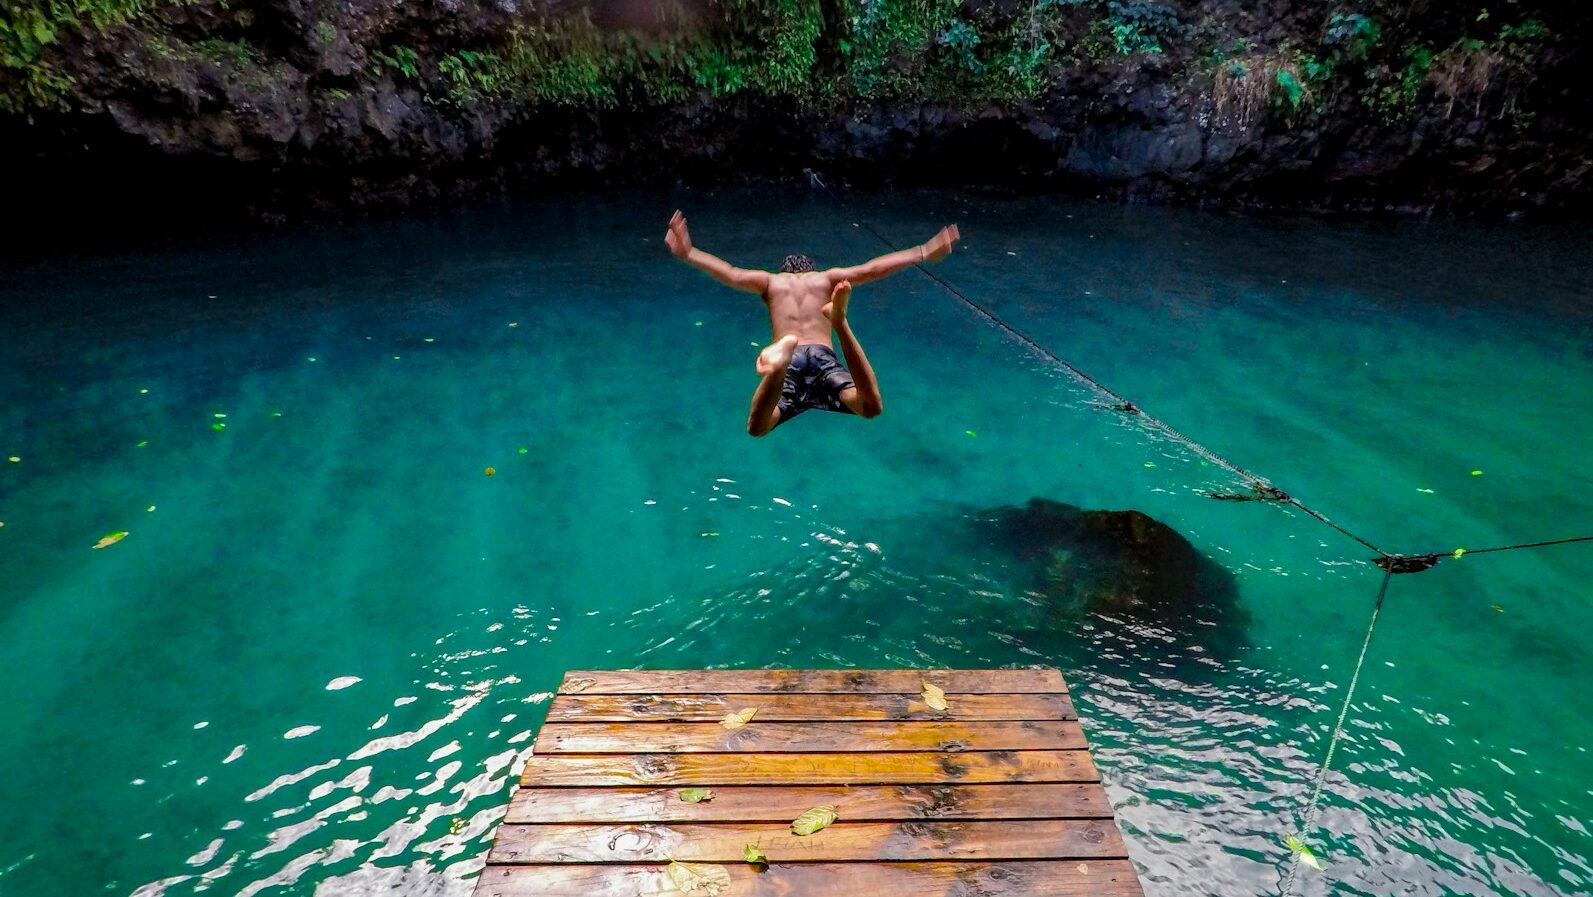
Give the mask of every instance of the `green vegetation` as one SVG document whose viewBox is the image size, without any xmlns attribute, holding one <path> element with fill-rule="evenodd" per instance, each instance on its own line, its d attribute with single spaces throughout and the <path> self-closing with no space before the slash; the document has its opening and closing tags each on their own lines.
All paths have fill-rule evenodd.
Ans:
<svg viewBox="0 0 1593 897">
<path fill-rule="evenodd" d="M 518 14 L 490 36 L 462 40 L 446 26 L 396 20 L 376 45 L 363 48 L 365 81 L 391 80 L 439 105 L 458 107 L 490 102 L 529 106 L 636 107 L 743 96 L 808 108 L 843 108 L 855 102 L 922 101 L 970 105 L 1040 99 L 1058 79 L 1083 67 L 1128 71 L 1147 65 L 1174 89 L 1211 90 L 1221 120 L 1290 126 L 1343 102 L 1357 102 L 1389 127 L 1408 119 L 1426 100 L 1510 120 L 1519 127 L 1532 121 L 1521 100 L 1555 34 L 1537 18 L 1499 24 L 1484 11 L 1435 37 L 1394 0 L 1352 0 L 1278 42 L 1238 33 L 1218 9 L 1203 17 L 1167 0 L 1032 0 L 1003 4 L 968 4 L 958 0 L 718 0 L 692 14 L 682 5 L 660 4 L 658 27 L 646 30 L 606 27 L 588 14 Z M 71 83 L 60 37 L 75 31 L 89 36 L 131 23 L 141 30 L 133 44 L 162 59 L 207 58 L 240 73 L 270 69 L 263 42 L 250 43 L 274 13 L 232 0 L 211 11 L 214 33 L 194 40 L 191 15 L 181 27 L 165 24 L 160 11 L 191 0 L 9 0 L 0 30 L 0 112 L 64 105 Z M 320 55 L 340 42 L 338 21 L 313 18 L 300 25 L 302 45 Z"/>
<path fill-rule="evenodd" d="M 216 62 L 253 63 L 256 58 L 255 49 L 245 40 L 228 40 L 217 38 L 208 38 L 193 43 L 188 47 L 192 52 Z"/>
<path fill-rule="evenodd" d="M 7 0 L 0 8 L 0 111 L 20 111 L 28 108 L 59 106 L 71 80 L 53 63 L 44 58 L 47 50 L 58 42 L 64 31 L 85 27 L 102 30 L 129 20 L 145 11 L 151 0 Z"/>
</svg>

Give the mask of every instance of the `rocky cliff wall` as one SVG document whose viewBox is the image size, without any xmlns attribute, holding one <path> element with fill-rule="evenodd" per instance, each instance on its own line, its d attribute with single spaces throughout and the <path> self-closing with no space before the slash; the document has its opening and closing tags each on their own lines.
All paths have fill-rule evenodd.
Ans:
<svg viewBox="0 0 1593 897">
<path fill-rule="evenodd" d="M 167 197 L 189 192 L 224 205 L 274 211 L 393 206 L 552 180 L 703 181 L 796 177 L 809 166 L 852 181 L 1012 183 L 1145 200 L 1341 209 L 1582 214 L 1593 194 L 1593 96 L 1582 85 L 1590 11 L 1580 3 L 1364 0 L 1339 5 L 1303 0 L 743 0 L 563 2 L 427 0 L 6 0 L 0 31 L 0 160 L 41 203 L 62 190 L 80 198 L 136 189 Z"/>
</svg>

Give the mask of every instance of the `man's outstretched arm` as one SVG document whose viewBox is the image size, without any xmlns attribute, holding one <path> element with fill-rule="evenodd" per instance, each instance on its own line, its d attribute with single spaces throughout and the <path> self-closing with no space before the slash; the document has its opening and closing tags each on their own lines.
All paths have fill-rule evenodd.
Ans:
<svg viewBox="0 0 1593 897">
<path fill-rule="evenodd" d="M 727 285 L 744 291 L 762 294 L 767 291 L 770 275 L 766 271 L 739 268 L 713 255 L 693 246 L 687 228 L 686 219 L 678 209 L 670 220 L 665 242 L 675 256 Z"/>
<path fill-rule="evenodd" d="M 953 224 L 941 229 L 934 237 L 922 244 L 877 257 L 861 265 L 830 269 L 825 272 L 833 285 L 845 281 L 857 284 L 879 279 L 891 275 L 904 268 L 924 262 L 937 261 L 948 255 L 960 238 L 957 226 Z"/>
</svg>

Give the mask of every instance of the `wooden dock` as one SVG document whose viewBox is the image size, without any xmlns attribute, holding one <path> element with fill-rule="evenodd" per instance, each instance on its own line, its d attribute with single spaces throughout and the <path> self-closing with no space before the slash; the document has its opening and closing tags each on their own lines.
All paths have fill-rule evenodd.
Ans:
<svg viewBox="0 0 1593 897">
<path fill-rule="evenodd" d="M 1061 675 L 1053 670 L 706 670 L 696 671 L 568 672 L 549 711 L 475 890 L 476 897 L 755 897 L 1143 897 Z M 810 836 L 794 836 L 790 824 L 807 809 L 834 806 L 838 821 Z M 684 890 L 668 869 L 671 860 L 710 870 L 702 890 Z M 946 711 L 931 709 L 923 684 L 944 690 Z M 738 729 L 724 726 L 726 715 L 755 708 L 755 716 Z M 694 803 L 681 799 L 684 788 L 709 788 L 712 799 Z M 767 857 L 767 865 L 745 862 L 748 844 Z"/>
</svg>

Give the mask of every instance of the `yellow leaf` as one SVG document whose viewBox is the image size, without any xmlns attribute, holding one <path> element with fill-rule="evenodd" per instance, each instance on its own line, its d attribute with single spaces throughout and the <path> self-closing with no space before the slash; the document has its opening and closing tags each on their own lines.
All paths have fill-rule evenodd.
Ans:
<svg viewBox="0 0 1593 897">
<path fill-rule="evenodd" d="M 949 710 L 944 691 L 938 687 L 925 681 L 922 685 L 922 698 L 931 709 L 942 712 Z"/>
<path fill-rule="evenodd" d="M 671 860 L 667 870 L 669 877 L 676 888 L 689 897 L 716 897 L 731 887 L 730 873 L 723 866 L 702 864 L 687 864 Z"/>
<path fill-rule="evenodd" d="M 93 547 L 95 549 L 102 549 L 120 541 L 129 534 L 127 531 L 119 531 L 108 534 L 98 541 Z"/>
<path fill-rule="evenodd" d="M 735 730 L 741 728 L 751 721 L 758 711 L 756 706 L 727 714 L 721 721 L 719 725 L 728 730 Z"/>
<path fill-rule="evenodd" d="M 806 811 L 793 821 L 790 826 L 792 833 L 798 836 L 808 836 L 824 829 L 837 820 L 838 816 L 836 809 L 833 805 L 821 805 Z"/>
</svg>

